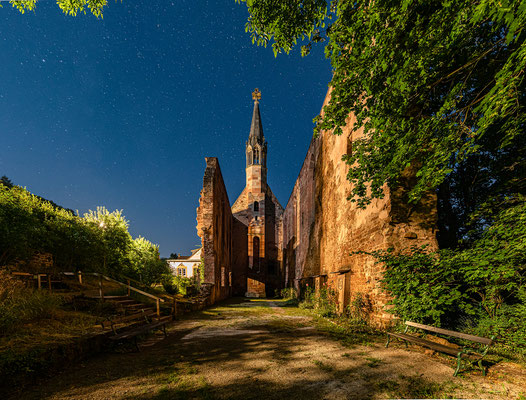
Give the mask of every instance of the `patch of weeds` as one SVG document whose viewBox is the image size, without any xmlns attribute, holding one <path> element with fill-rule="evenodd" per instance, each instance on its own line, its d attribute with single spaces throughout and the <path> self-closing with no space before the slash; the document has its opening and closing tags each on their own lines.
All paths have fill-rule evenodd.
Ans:
<svg viewBox="0 0 526 400">
<path fill-rule="evenodd" d="M 329 372 L 329 373 L 334 371 L 334 368 L 331 366 L 319 360 L 314 360 L 313 363 L 324 372 Z"/>
<path fill-rule="evenodd" d="M 382 360 L 377 358 L 371 357 L 366 357 L 367 362 L 368 360 L 367 366 L 371 368 L 375 368 L 382 364 L 383 362 Z"/>
<path fill-rule="evenodd" d="M 201 376 L 198 383 L 198 387 L 196 391 L 200 399 L 207 400 L 211 400 L 215 398 L 215 397 L 212 392 L 212 390 L 206 378 L 202 377 Z"/>
<path fill-rule="evenodd" d="M 343 356 L 342 357 L 350 358 L 351 356 L 351 354 L 349 353 L 345 353 L 341 355 Z"/>
<path fill-rule="evenodd" d="M 517 400 L 526 400 L 526 394 L 525 392 L 521 392 L 521 394 L 520 392 L 517 398 Z"/>
<path fill-rule="evenodd" d="M 377 388 L 385 393 L 389 398 L 439 398 L 437 397 L 445 398 L 444 393 L 447 389 L 451 389 L 451 383 L 440 384 L 429 380 L 420 376 L 405 376 L 401 375 L 399 381 L 389 380 L 381 381 L 376 383 Z"/>
<path fill-rule="evenodd" d="M 384 392 L 390 393 L 394 393 L 399 387 L 399 383 L 393 380 L 385 380 L 381 381 L 377 381 L 376 386 L 377 390 Z"/>
</svg>

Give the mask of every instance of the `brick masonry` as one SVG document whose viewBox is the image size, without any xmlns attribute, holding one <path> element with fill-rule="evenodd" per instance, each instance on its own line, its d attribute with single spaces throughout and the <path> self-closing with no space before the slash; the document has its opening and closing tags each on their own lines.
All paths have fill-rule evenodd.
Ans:
<svg viewBox="0 0 526 400">
<path fill-rule="evenodd" d="M 197 210 L 197 230 L 202 242 L 204 266 L 204 283 L 210 287 L 210 303 L 214 303 L 232 295 L 232 270 L 234 249 L 233 242 L 234 222 L 227 193 L 217 158 L 209 156 L 206 160 L 206 167 L 203 182 L 203 187 Z"/>
<path fill-rule="evenodd" d="M 385 187 L 385 198 L 375 200 L 364 210 L 347 200 L 353 188 L 346 177 L 349 167 L 342 160 L 342 156 L 352 151 L 352 144 L 363 132 L 350 132 L 355 119 L 351 114 L 341 136 L 336 136 L 326 131 L 312 141 L 284 211 L 266 183 L 266 143 L 262 135 L 259 108 L 256 101 L 251 133 L 247 147 L 246 187 L 231 208 L 217 158 L 208 158 L 197 216 L 198 224 L 197 229 L 202 241 L 205 266 L 205 282 L 212 286 L 212 303 L 231 295 L 269 296 L 282 287 L 302 288 L 309 283 L 318 291 L 324 284 L 333 290 L 340 313 L 359 296 L 363 299 L 375 325 L 387 325 L 393 318 L 386 310 L 389 297 L 379 288 L 384 266 L 376 264 L 373 257 L 355 252 L 393 248 L 398 251 L 417 245 L 429 245 L 431 249 L 437 248 L 435 233 L 436 219 L 436 195 L 430 194 L 417 206 L 409 206 L 405 200 L 405 192 L 411 185 L 416 170 L 405 171 L 400 189 L 392 191 Z M 261 156 L 253 155 L 252 145 L 262 149 Z M 329 101 L 329 91 L 323 105 Z M 259 164 L 253 163 L 256 158 L 260 159 Z"/>
<path fill-rule="evenodd" d="M 392 247 L 397 250 L 425 244 L 437 249 L 435 234 L 436 218 L 436 198 L 432 193 L 415 207 L 410 207 L 404 200 L 405 189 L 410 185 L 414 171 L 406 171 L 402 187 L 394 192 L 385 187 L 385 198 L 374 200 L 364 211 L 348 200 L 352 187 L 346 176 L 349 168 L 342 160 L 342 156 L 352 150 L 352 141 L 360 136 L 360 131 L 350 134 L 354 119 L 351 114 L 341 136 L 336 136 L 324 131 L 318 138 L 312 140 L 304 162 L 284 212 L 282 241 L 284 285 L 299 288 L 310 282 L 318 287 L 325 282 L 336 292 L 341 312 L 357 295 L 362 295 L 368 302 L 373 320 L 378 325 L 388 324 L 392 316 L 385 311 L 388 296 L 380 290 L 379 281 L 382 276 L 383 265 L 377 265 L 371 256 L 351 253 L 359 251 L 372 251 Z M 328 102 L 330 94 L 328 92 L 324 105 Z"/>
</svg>

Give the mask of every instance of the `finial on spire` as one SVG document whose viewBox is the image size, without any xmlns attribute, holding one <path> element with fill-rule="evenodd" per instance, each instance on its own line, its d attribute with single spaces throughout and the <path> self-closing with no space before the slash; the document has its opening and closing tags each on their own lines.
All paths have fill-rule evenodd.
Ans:
<svg viewBox="0 0 526 400">
<path fill-rule="evenodd" d="M 252 97 L 255 102 L 259 102 L 259 101 L 261 98 L 261 93 L 257 87 L 252 93 Z"/>
</svg>

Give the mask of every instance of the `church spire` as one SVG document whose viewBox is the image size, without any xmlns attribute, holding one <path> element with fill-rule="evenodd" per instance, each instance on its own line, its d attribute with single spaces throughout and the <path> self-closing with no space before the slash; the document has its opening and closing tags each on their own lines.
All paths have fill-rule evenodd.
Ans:
<svg viewBox="0 0 526 400">
<path fill-rule="evenodd" d="M 256 88 L 252 93 L 252 97 L 254 101 L 254 107 L 250 131 L 249 137 L 246 143 L 246 154 L 247 168 L 253 165 L 257 165 L 266 168 L 267 144 L 264 137 L 259 108 L 259 101 L 261 98 L 261 92 Z"/>
<path fill-rule="evenodd" d="M 249 137 L 249 143 L 253 145 L 256 143 L 263 144 L 264 140 L 263 130 L 262 126 L 260 113 L 259 108 L 259 101 L 261 98 L 261 93 L 257 87 L 252 93 L 252 97 L 254 101 L 254 106 L 252 119 Z"/>
</svg>

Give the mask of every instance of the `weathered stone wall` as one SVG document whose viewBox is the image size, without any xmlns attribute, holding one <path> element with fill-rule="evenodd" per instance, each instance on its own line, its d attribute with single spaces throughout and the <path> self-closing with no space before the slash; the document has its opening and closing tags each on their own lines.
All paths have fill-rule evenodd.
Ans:
<svg viewBox="0 0 526 400">
<path fill-rule="evenodd" d="M 233 256 L 233 273 L 232 271 L 233 279 L 233 295 L 238 296 L 244 296 L 247 291 L 247 277 L 248 255 L 248 226 L 235 217 L 233 219 L 233 246 L 235 250 Z"/>
<path fill-rule="evenodd" d="M 352 141 L 359 137 L 360 131 L 351 134 L 351 128 L 355 118 L 351 115 L 341 137 L 325 132 L 312 141 L 303 165 L 283 215 L 283 235 L 282 239 L 284 284 L 300 288 L 302 283 L 311 282 L 320 284 L 325 282 L 335 290 L 341 311 L 359 293 L 367 298 L 374 321 L 380 325 L 388 323 L 392 316 L 384 311 L 388 299 L 379 286 L 383 266 L 376 264 L 371 256 L 350 253 L 358 251 L 371 251 L 393 247 L 398 250 L 428 243 L 433 248 L 437 247 L 435 235 L 436 213 L 436 197 L 432 194 L 416 207 L 409 206 L 404 199 L 404 188 L 411 184 L 412 171 L 408 171 L 407 176 L 401 188 L 393 192 L 385 188 L 385 198 L 374 200 L 364 211 L 346 199 L 353 189 L 346 177 L 349 168 L 342 160 L 342 156 L 352 150 Z M 330 96 L 328 92 L 324 105 Z"/>
<path fill-rule="evenodd" d="M 227 193 L 217 158 L 209 156 L 206 160 L 206 166 L 200 200 L 197 210 L 197 230 L 202 242 L 204 266 L 204 283 L 210 286 L 210 303 L 214 303 L 230 296 L 232 292 L 233 238 L 233 218 Z"/>
</svg>

